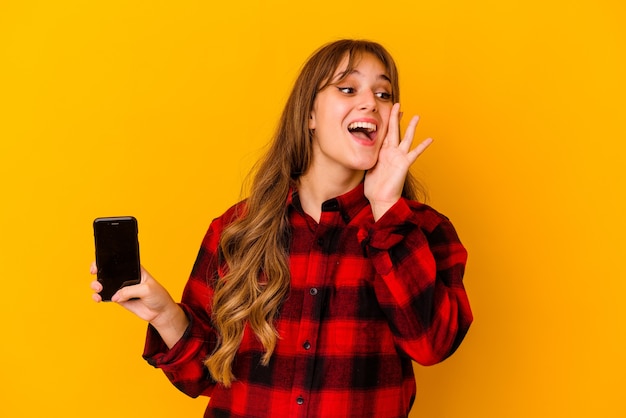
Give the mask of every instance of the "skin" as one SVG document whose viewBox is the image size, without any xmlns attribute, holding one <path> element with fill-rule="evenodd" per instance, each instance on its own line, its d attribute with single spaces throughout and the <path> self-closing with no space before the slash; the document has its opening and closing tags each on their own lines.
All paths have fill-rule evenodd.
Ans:
<svg viewBox="0 0 626 418">
<path fill-rule="evenodd" d="M 114 294 L 111 301 L 119 304 L 142 319 L 148 322 L 155 327 L 168 347 L 172 348 L 183 335 L 189 323 L 188 319 L 180 307 L 171 297 L 165 288 L 161 285 L 142 267 L 141 272 L 141 282 L 137 285 L 124 287 Z M 92 297 L 97 302 L 103 301 L 98 293 L 102 290 L 102 286 L 97 280 L 91 282 L 91 289 L 95 291 Z M 97 267 L 94 261 L 89 269 L 92 275 L 97 274 Z"/>
<path fill-rule="evenodd" d="M 375 221 L 400 199 L 405 178 L 410 167 L 421 153 L 431 144 L 432 139 L 428 138 L 411 151 L 414 134 L 419 118 L 415 115 L 409 123 L 404 137 L 400 140 L 400 105 L 390 101 L 391 86 L 384 65 L 372 55 L 365 53 L 352 74 L 340 82 L 332 83 L 317 94 L 309 122 L 309 128 L 314 130 L 312 163 L 308 171 L 301 177 L 298 189 L 304 210 L 318 221 L 321 214 L 321 206 L 324 201 L 347 192 L 357 186 L 365 175 L 365 194 L 370 202 Z M 351 133 L 347 126 L 354 121 L 366 121 L 377 124 L 377 130 L 369 140 L 363 140 L 361 135 Z M 344 72 L 347 65 L 347 57 L 335 72 L 334 79 Z"/>
<path fill-rule="evenodd" d="M 375 221 L 379 220 L 400 198 L 405 179 L 410 167 L 433 140 L 428 138 L 411 150 L 414 134 L 419 119 L 416 115 L 410 120 L 404 135 L 400 138 L 400 105 L 389 100 L 391 87 L 383 64 L 371 54 L 365 54 L 351 74 L 339 83 L 332 83 L 317 94 L 309 121 L 309 128 L 313 130 L 313 158 L 310 168 L 299 180 L 298 188 L 303 209 L 318 222 L 321 215 L 321 206 L 324 201 L 347 192 L 357 186 L 365 175 L 364 192 L 370 203 Z M 112 301 L 119 304 L 155 327 L 169 348 L 179 341 L 189 324 L 187 316 L 166 290 L 142 267 L 141 284 L 122 288 L 112 297 Z M 348 125 L 355 121 L 366 121 L 377 126 L 377 131 L 368 137 L 348 131 Z M 94 301 L 101 302 L 101 284 L 96 280 L 91 283 Z M 334 80 L 346 69 L 347 57 L 335 73 Z M 93 262 L 90 271 L 93 276 L 97 273 L 97 265 Z"/>
</svg>

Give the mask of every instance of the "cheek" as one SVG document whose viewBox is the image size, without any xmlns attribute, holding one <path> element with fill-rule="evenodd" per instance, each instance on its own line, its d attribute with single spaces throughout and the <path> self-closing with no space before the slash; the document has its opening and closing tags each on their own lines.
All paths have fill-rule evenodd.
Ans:
<svg viewBox="0 0 626 418">
<path fill-rule="evenodd" d="M 377 141 L 377 143 L 375 147 L 376 155 L 378 155 L 383 144 L 384 137 L 383 136 L 383 140 Z"/>
<path fill-rule="evenodd" d="M 388 125 L 389 119 L 391 114 L 392 106 L 391 104 L 380 107 L 380 111 L 381 115 L 384 121 L 388 122 L 387 123 Z"/>
<path fill-rule="evenodd" d="M 384 125 L 383 130 L 379 133 L 382 134 L 383 139 L 387 134 L 387 133 L 389 126 L 391 110 L 389 109 L 390 110 L 385 110 L 380 112 L 382 117 L 383 122 L 384 120 Z"/>
</svg>

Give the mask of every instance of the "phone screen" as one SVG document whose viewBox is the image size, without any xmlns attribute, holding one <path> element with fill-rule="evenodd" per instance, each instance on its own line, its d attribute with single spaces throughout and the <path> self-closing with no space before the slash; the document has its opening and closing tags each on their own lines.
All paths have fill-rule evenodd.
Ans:
<svg viewBox="0 0 626 418">
<path fill-rule="evenodd" d="M 98 270 L 97 279 L 103 285 L 103 289 L 100 293 L 102 300 L 107 301 L 122 287 L 139 283 L 141 275 L 140 268 L 138 233 L 137 220 L 133 217 L 96 218 L 93 222 L 96 253 L 96 262 Z"/>
</svg>

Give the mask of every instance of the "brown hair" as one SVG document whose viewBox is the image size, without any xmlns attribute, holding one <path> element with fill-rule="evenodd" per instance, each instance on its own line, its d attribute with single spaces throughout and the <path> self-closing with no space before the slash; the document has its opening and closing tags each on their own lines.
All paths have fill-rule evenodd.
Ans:
<svg viewBox="0 0 626 418">
<path fill-rule="evenodd" d="M 399 88 L 397 68 L 390 54 L 378 43 L 361 40 L 340 40 L 321 47 L 305 63 L 295 83 L 281 116 L 276 133 L 265 156 L 259 161 L 251 174 L 252 182 L 244 213 L 239 214 L 239 218 L 224 229 L 220 242 L 220 251 L 227 266 L 227 273 L 217 280 L 212 307 L 212 321 L 220 337 L 217 348 L 205 363 L 214 380 L 229 386 L 234 378 L 232 371 L 232 363 L 242 339 L 246 322 L 265 348 L 262 364 L 267 365 L 279 337 L 273 322 L 281 303 L 289 292 L 290 276 L 288 260 L 289 252 L 290 230 L 285 202 L 290 189 L 310 166 L 312 155 L 312 133 L 308 127 L 308 121 L 317 93 L 328 85 L 341 62 L 347 55 L 349 64 L 344 75 L 349 74 L 364 54 L 373 54 L 385 67 L 392 83 L 392 103 L 399 102 Z M 418 198 L 418 185 L 408 173 L 402 196 L 412 199 Z"/>
</svg>

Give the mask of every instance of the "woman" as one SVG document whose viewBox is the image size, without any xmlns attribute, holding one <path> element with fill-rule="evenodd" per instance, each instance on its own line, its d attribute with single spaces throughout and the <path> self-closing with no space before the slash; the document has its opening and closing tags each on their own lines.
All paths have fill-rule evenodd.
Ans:
<svg viewBox="0 0 626 418">
<path fill-rule="evenodd" d="M 141 284 L 120 289 L 112 299 L 150 323 L 144 355 L 149 363 L 162 369 L 175 386 L 190 396 L 206 395 L 211 397 L 204 417 L 407 417 L 416 393 L 411 359 L 426 365 L 440 362 L 457 350 L 473 319 L 462 280 L 467 254 L 448 219 L 417 200 L 417 189 L 409 173 L 410 167 L 431 142 L 429 138 L 411 150 L 417 117 L 412 118 L 401 140 L 398 75 L 393 59 L 381 45 L 366 41 L 341 40 L 321 47 L 304 65 L 285 107 L 272 145 L 254 173 L 250 196 L 211 223 L 179 305 L 144 269 Z M 102 289 L 97 281 L 91 284 L 96 293 Z"/>
</svg>

